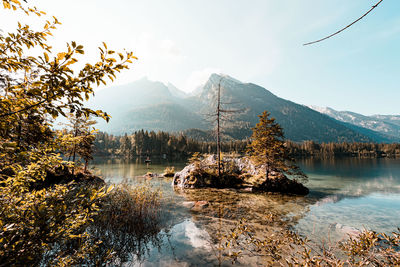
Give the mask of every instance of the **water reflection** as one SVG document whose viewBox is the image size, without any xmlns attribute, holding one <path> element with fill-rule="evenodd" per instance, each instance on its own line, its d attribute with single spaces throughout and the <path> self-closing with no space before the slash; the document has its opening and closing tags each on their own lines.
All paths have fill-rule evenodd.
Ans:
<svg viewBox="0 0 400 267">
<path fill-rule="evenodd" d="M 373 159 L 365 158 L 367 159 L 353 158 L 340 158 L 318 159 L 309 158 L 300 160 L 297 162 L 307 174 L 318 174 L 324 176 L 336 177 L 345 180 L 349 178 L 352 180 L 357 179 L 363 179 L 361 180 L 380 177 L 391 177 L 395 176 L 399 178 L 398 175 L 400 172 L 400 159 L 395 159 L 383 158 Z"/>
<path fill-rule="evenodd" d="M 242 219 L 246 220 L 245 225 L 251 229 L 253 237 L 263 240 L 267 236 L 272 236 L 281 234 L 284 230 L 293 227 L 302 218 L 307 214 L 309 205 L 315 203 L 314 199 L 297 196 L 286 196 L 278 194 L 259 194 L 238 192 L 237 190 L 223 189 L 203 189 L 194 190 L 178 190 L 176 193 L 185 197 L 187 205 L 192 215 L 192 220 L 197 228 L 204 229 L 206 233 L 203 232 L 203 244 L 208 238 L 208 245 L 213 256 L 213 265 L 219 265 L 218 258 L 219 236 L 229 237 L 231 230 L 237 228 L 237 223 Z M 241 251 L 241 257 L 235 265 L 240 266 L 257 266 L 264 265 L 268 256 L 256 252 L 254 247 L 249 246 L 247 242 L 243 242 L 234 248 Z M 202 203 L 207 200 L 207 205 L 203 205 L 199 208 L 194 203 Z M 228 267 L 230 261 L 225 258 L 225 262 Z M 222 253 L 229 253 L 225 248 Z"/>
<path fill-rule="evenodd" d="M 93 163 L 91 167 L 94 173 L 98 174 L 105 178 L 105 180 L 114 183 L 119 183 L 126 179 L 131 179 L 138 176 L 142 176 L 149 172 L 156 174 L 162 174 L 167 166 L 174 166 L 178 170 L 183 169 L 186 164 L 185 160 L 171 162 L 166 160 L 158 159 L 153 159 L 153 162 L 150 164 L 145 164 L 143 160 L 137 159 L 132 161 L 128 161 L 116 159 L 98 158 Z"/>
<path fill-rule="evenodd" d="M 399 159 L 368 159 L 348 158 L 346 159 L 328 159 L 324 160 L 318 159 L 307 159 L 299 162 L 301 167 L 309 175 L 309 182 L 307 185 L 311 190 L 310 196 L 320 197 L 336 195 L 339 200 L 346 196 L 351 197 L 359 197 L 367 195 L 374 192 L 389 193 L 400 193 L 400 163 Z"/>
<path fill-rule="evenodd" d="M 302 234 L 318 242 L 329 237 L 336 240 L 345 237 L 348 232 L 365 228 L 388 232 L 395 230 L 400 218 L 400 161 L 392 159 L 349 159 L 324 160 L 307 159 L 300 162 L 301 167 L 309 176 L 310 195 L 306 197 L 286 196 L 275 194 L 260 194 L 244 193 L 233 190 L 202 189 L 196 190 L 173 191 L 170 185 L 172 180 L 155 178 L 150 180 L 140 177 L 149 171 L 161 174 L 166 166 L 175 166 L 176 171 L 184 167 L 184 162 L 167 162 L 153 163 L 148 167 L 138 162 L 128 163 L 119 161 L 99 162 L 93 166 L 109 181 L 115 183 L 128 179 L 132 184 L 148 182 L 163 192 L 162 222 L 154 235 L 155 239 L 143 239 L 146 243 L 146 251 L 142 266 L 188 266 L 193 265 L 202 266 L 219 264 L 214 254 L 217 231 L 229 231 L 239 219 L 246 218 L 249 224 L 256 230 L 255 234 L 261 237 L 288 227 L 293 227 Z M 245 255 L 239 264 L 245 266 L 256 266 L 262 264 L 262 258 Z M 194 210 L 187 202 L 207 201 L 208 205 Z M 132 264 L 140 264 L 133 259 Z M 132 251 L 140 251 L 133 247 Z"/>
<path fill-rule="evenodd" d="M 176 193 L 184 196 L 186 200 L 195 202 L 200 201 L 207 201 L 209 204 L 199 209 L 192 209 L 193 219 L 206 225 L 209 221 L 221 218 L 235 222 L 242 218 L 246 218 L 250 222 L 261 225 L 269 225 L 272 221 L 275 223 L 281 223 L 281 220 L 271 220 L 279 215 L 280 218 L 286 217 L 285 222 L 293 221 L 293 223 L 307 212 L 307 205 L 316 202 L 312 199 L 299 196 L 286 196 L 278 194 L 267 194 L 241 193 L 236 190 L 224 189 L 199 189 L 193 190 L 176 191 Z"/>
<path fill-rule="evenodd" d="M 296 228 L 300 232 L 319 240 L 329 237 L 333 240 L 345 239 L 349 233 L 355 229 L 359 231 L 369 229 L 389 233 L 397 229 L 400 217 L 400 159 L 368 159 L 346 158 L 344 159 L 327 159 L 323 160 L 309 159 L 300 162 L 301 166 L 309 176 L 309 183 L 310 193 L 308 197 L 317 199 L 315 204 L 310 206 L 308 214 L 297 223 Z"/>
</svg>

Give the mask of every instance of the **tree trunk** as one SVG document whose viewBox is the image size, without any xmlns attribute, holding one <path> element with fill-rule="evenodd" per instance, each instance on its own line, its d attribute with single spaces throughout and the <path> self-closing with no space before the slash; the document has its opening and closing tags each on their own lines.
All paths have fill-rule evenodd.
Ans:
<svg viewBox="0 0 400 267">
<path fill-rule="evenodd" d="M 266 168 L 265 166 L 266 170 L 266 180 L 268 180 L 269 176 L 269 171 L 268 156 L 266 152 L 265 156 Z"/>
<path fill-rule="evenodd" d="M 220 141 L 221 143 L 220 136 L 220 83 L 218 86 L 218 94 L 217 111 L 217 153 L 218 171 L 218 177 L 222 176 L 221 175 L 221 161 L 220 157 L 221 151 Z"/>
<path fill-rule="evenodd" d="M 22 132 L 22 119 L 20 116 L 17 129 L 18 134 L 17 139 L 17 148 L 20 149 L 21 142 Z"/>
<path fill-rule="evenodd" d="M 73 153 L 73 157 L 72 162 L 73 160 L 74 164 L 72 171 L 72 175 L 74 175 L 75 166 L 76 152 L 76 144 L 74 139 Z M 74 136 L 76 138 L 78 134 L 78 130 L 76 126 Z"/>
</svg>

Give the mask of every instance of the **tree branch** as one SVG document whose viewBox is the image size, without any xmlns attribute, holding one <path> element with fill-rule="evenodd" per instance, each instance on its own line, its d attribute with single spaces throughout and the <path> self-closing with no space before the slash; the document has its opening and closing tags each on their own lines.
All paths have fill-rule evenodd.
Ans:
<svg viewBox="0 0 400 267">
<path fill-rule="evenodd" d="M 48 100 L 43 100 L 39 102 L 32 105 L 30 105 L 26 107 L 16 111 L 0 114 L 0 118 L 1 118 L 13 115 L 30 109 L 40 105 L 47 101 Z"/>
<path fill-rule="evenodd" d="M 353 25 L 362 19 L 366 16 L 380 4 L 384 0 L 379 0 L 376 4 L 372 6 L 372 8 L 365 13 L 360 17 L 354 21 L 343 28 L 332 34 L 321 39 L 314 41 L 303 44 L 304 46 L 314 44 L 323 41 L 332 37 L 340 33 Z"/>
</svg>

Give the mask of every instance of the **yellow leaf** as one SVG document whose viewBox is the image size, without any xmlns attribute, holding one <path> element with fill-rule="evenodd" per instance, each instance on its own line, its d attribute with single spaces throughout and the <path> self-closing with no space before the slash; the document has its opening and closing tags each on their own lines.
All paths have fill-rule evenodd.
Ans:
<svg viewBox="0 0 400 267">
<path fill-rule="evenodd" d="M 64 59 L 66 54 L 67 53 L 62 52 L 57 54 L 57 59 L 60 60 Z"/>
<path fill-rule="evenodd" d="M 48 62 L 49 62 L 49 57 L 47 53 L 45 51 L 44 53 L 45 61 Z"/>
<path fill-rule="evenodd" d="M 108 187 L 106 191 L 106 195 L 107 194 L 114 188 L 114 185 L 112 185 Z"/>
</svg>

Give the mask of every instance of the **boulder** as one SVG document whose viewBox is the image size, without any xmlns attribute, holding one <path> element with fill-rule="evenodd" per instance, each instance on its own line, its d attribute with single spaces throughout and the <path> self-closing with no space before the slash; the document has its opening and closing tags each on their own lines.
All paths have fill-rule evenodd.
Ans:
<svg viewBox="0 0 400 267">
<path fill-rule="evenodd" d="M 195 164 L 192 163 L 184 168 L 182 171 L 178 172 L 176 172 L 173 178 L 172 182 L 172 186 L 176 186 L 183 189 L 184 188 L 189 188 L 189 181 L 188 181 L 191 171 L 192 173 L 195 169 Z"/>
</svg>

